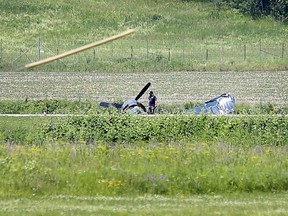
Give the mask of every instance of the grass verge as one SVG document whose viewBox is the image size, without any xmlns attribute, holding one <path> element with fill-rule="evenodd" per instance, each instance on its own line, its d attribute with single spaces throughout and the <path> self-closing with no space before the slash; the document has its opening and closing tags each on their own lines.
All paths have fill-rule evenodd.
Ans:
<svg viewBox="0 0 288 216">
<path fill-rule="evenodd" d="M 1 207 L 0 212 L 1 216 L 20 216 L 28 214 L 32 216 L 41 215 L 45 216 L 64 215 L 79 215 L 83 216 L 98 215 L 108 216 L 115 215 L 160 215 L 171 216 L 194 215 L 216 215 L 231 216 L 250 215 L 275 216 L 286 215 L 288 208 L 286 204 L 288 197 L 287 193 L 268 194 L 264 193 L 258 193 L 254 194 L 246 193 L 241 194 L 207 195 L 184 197 L 143 196 L 138 197 L 90 197 L 68 196 L 56 196 L 40 198 L 22 199 L 14 199 L 0 200 Z"/>
</svg>

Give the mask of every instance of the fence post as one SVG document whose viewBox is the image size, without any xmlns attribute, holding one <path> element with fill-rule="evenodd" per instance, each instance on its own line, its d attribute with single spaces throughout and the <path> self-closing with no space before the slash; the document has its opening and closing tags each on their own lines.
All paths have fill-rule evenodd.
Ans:
<svg viewBox="0 0 288 216">
<path fill-rule="evenodd" d="M 38 42 L 38 61 L 42 60 L 41 59 L 41 44 L 40 37 L 39 35 Z"/>
<path fill-rule="evenodd" d="M 132 60 L 133 56 L 133 46 L 131 46 L 131 56 L 130 54 Z"/>
<path fill-rule="evenodd" d="M 244 44 L 244 62 L 246 59 L 246 44 Z"/>
<path fill-rule="evenodd" d="M 2 62 L 3 58 L 3 41 L 1 38 L 0 51 L 0 64 Z"/>
<path fill-rule="evenodd" d="M 112 59 L 114 59 L 114 43 L 112 43 L 111 50 L 111 55 L 112 53 L 111 58 Z"/>
<path fill-rule="evenodd" d="M 208 61 L 209 53 L 208 54 L 208 49 L 206 49 L 206 61 Z"/>
<path fill-rule="evenodd" d="M 285 47 L 284 49 L 285 46 L 283 42 L 282 46 L 282 50 L 281 57 L 283 60 L 284 56 L 284 51 Z"/>
<path fill-rule="evenodd" d="M 182 48 L 182 55 L 181 62 L 183 66 L 184 63 L 185 56 L 184 51 L 184 45 Z"/>
<path fill-rule="evenodd" d="M 169 48 L 168 51 L 168 60 L 170 63 L 171 59 L 171 48 Z"/>
<path fill-rule="evenodd" d="M 223 61 L 224 55 L 224 49 L 223 38 L 221 41 L 221 68 L 223 65 L 224 59 Z"/>
<path fill-rule="evenodd" d="M 149 48 L 148 43 L 149 45 L 148 40 L 148 39 L 147 37 L 146 44 L 146 53 L 147 51 L 146 56 L 148 60 Z"/>
<path fill-rule="evenodd" d="M 262 62 L 262 47 L 261 38 L 259 41 L 259 50 L 260 48 L 259 52 L 260 50 L 260 56 L 259 54 L 260 58 L 260 62 Z"/>
</svg>

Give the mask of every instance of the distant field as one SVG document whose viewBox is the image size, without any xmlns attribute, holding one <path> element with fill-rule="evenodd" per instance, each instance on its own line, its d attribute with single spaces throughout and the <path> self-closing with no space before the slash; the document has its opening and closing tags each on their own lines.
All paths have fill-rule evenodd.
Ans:
<svg viewBox="0 0 288 216">
<path fill-rule="evenodd" d="M 25 71 L 24 65 L 109 37 L 129 29 L 137 29 L 134 34 L 111 43 L 106 44 L 46 65 L 36 68 L 35 71 L 68 71 L 72 72 L 77 71 L 85 72 L 90 71 L 127 72 L 144 71 L 206 71 L 287 70 L 288 57 L 287 52 L 287 41 L 288 35 L 287 26 L 269 17 L 257 19 L 244 15 L 237 10 L 231 9 L 221 1 L 193 0 L 124 0 L 117 2 L 113 0 L 97 1 L 93 0 L 77 1 L 39 0 L 23 1 L 12 0 L 1 2 L 0 13 L 0 27 L 1 31 L 0 40 L 0 71 Z"/>
<path fill-rule="evenodd" d="M 224 92 L 228 92 L 235 96 L 236 103 L 250 103 L 248 104 L 270 103 L 288 106 L 288 71 L 261 71 L 257 72 L 176 72 L 154 73 L 73 73 L 39 72 L 0 72 L 0 100 L 22 100 L 57 99 L 80 100 L 88 100 L 96 102 L 105 101 L 121 101 L 135 97 L 148 81 L 153 83 L 149 90 L 154 90 L 161 104 L 176 104 L 190 102 L 202 102 L 207 100 Z M 140 99 L 145 102 L 148 92 Z"/>
</svg>

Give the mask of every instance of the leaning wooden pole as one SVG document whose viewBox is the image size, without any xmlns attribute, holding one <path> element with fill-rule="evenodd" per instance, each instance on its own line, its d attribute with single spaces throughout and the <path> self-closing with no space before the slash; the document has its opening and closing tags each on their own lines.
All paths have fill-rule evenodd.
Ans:
<svg viewBox="0 0 288 216">
<path fill-rule="evenodd" d="M 126 36 L 135 32 L 135 30 L 134 29 L 130 29 L 117 35 L 104 39 L 100 41 L 89 44 L 86 45 L 73 50 L 68 51 L 64 53 L 51 57 L 35 62 L 25 65 L 26 68 L 31 68 L 48 63 L 59 59 L 64 58 L 71 55 L 81 52 L 94 47 L 99 46 L 106 43 Z"/>
</svg>

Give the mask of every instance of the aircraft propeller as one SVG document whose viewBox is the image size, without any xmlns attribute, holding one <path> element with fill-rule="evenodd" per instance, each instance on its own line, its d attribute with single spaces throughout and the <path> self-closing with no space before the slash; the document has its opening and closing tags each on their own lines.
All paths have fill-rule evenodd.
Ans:
<svg viewBox="0 0 288 216">
<path fill-rule="evenodd" d="M 126 101 L 122 104 L 106 102 L 101 102 L 100 105 L 101 106 L 106 108 L 110 107 L 114 107 L 118 109 L 121 109 L 122 112 L 124 112 L 130 108 L 138 107 L 139 108 L 145 113 L 146 113 L 146 109 L 144 105 L 138 101 L 148 89 L 151 85 L 151 84 L 152 83 L 148 82 L 135 98 L 136 99 L 130 99 Z M 137 113 L 137 110 L 136 111 Z"/>
<path fill-rule="evenodd" d="M 139 93 L 136 97 L 135 99 L 136 101 L 142 97 L 142 96 L 148 89 L 151 85 L 151 84 L 149 81 Z"/>
</svg>

